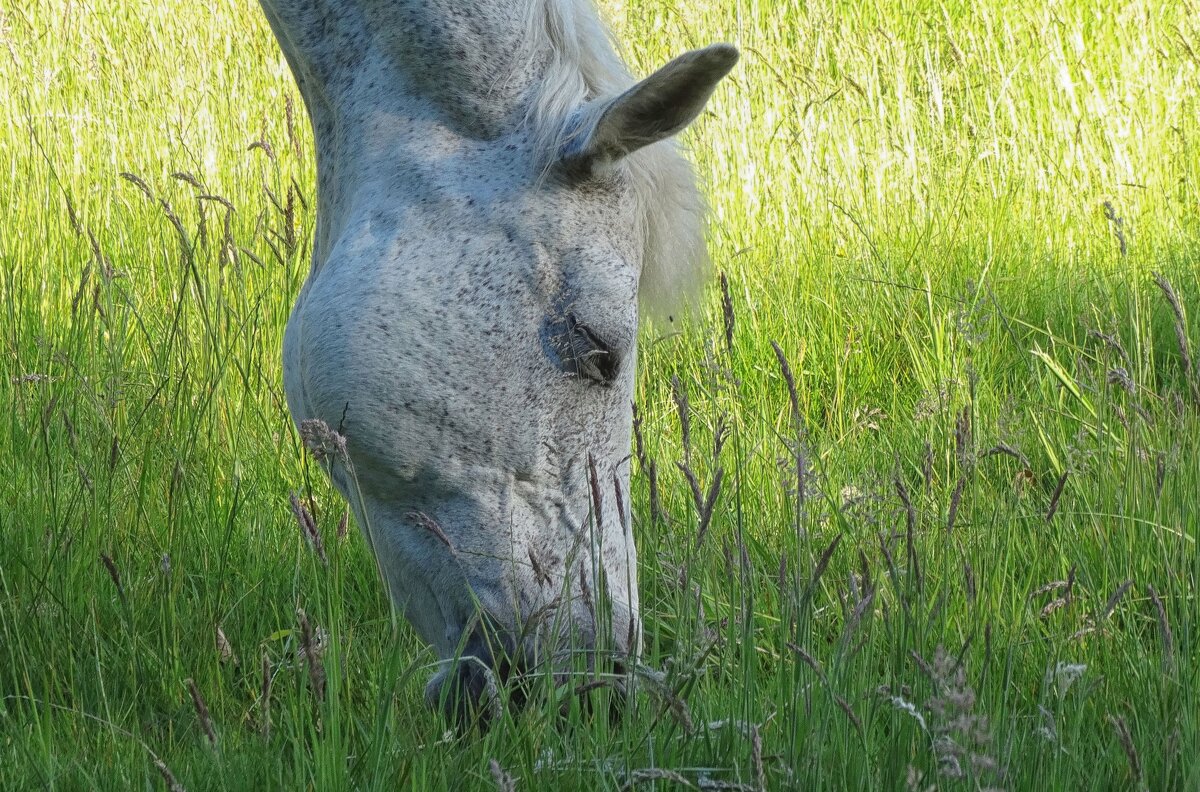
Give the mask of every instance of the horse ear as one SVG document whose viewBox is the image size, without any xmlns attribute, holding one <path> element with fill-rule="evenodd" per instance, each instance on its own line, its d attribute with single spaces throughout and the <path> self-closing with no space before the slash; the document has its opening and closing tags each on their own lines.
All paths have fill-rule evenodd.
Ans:
<svg viewBox="0 0 1200 792">
<path fill-rule="evenodd" d="M 736 48 L 727 44 L 714 44 L 681 55 L 618 96 L 594 100 L 582 108 L 574 134 L 561 153 L 561 163 L 571 171 L 596 172 L 643 147 L 675 135 L 685 128 L 700 114 L 718 82 L 726 75 L 738 60 L 739 54 Z"/>
</svg>

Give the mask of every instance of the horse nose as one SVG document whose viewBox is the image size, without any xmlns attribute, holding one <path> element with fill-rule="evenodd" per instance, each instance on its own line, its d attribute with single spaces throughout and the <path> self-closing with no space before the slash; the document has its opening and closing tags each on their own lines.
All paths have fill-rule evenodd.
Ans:
<svg viewBox="0 0 1200 792">
<path fill-rule="evenodd" d="M 485 726 L 500 715 L 501 690 L 522 664 L 513 641 L 505 635 L 490 631 L 476 631 L 465 642 L 458 656 L 446 662 L 443 668 L 429 680 L 425 692 L 426 702 L 433 708 L 442 710 L 447 719 L 464 729 L 476 724 Z M 509 699 L 513 702 L 514 696 L 510 693 Z"/>
<path fill-rule="evenodd" d="M 476 630 L 465 642 L 458 656 L 445 662 L 441 670 L 430 679 L 425 690 L 426 703 L 432 708 L 441 710 L 447 720 L 464 730 L 477 726 L 485 728 L 500 717 L 503 705 L 517 711 L 524 707 L 541 680 L 551 678 L 555 687 L 565 686 L 581 694 L 597 687 L 599 678 L 607 680 L 604 684 L 617 692 L 620 699 L 624 697 L 625 656 L 621 651 L 598 649 L 592 630 L 574 634 L 570 646 L 540 657 L 530 655 L 531 648 L 522 646 L 508 634 L 489 630 Z M 604 673 L 599 677 L 595 673 L 601 669 Z"/>
</svg>

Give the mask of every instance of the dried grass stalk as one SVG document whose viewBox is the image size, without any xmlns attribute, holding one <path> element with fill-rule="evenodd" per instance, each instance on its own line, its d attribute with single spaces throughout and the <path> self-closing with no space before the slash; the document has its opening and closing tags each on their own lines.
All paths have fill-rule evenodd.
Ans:
<svg viewBox="0 0 1200 792">
<path fill-rule="evenodd" d="M 633 789 L 642 784 L 660 781 L 667 781 L 690 789 L 694 787 L 686 778 L 677 772 L 661 768 L 650 768 L 646 769 L 636 770 L 631 772 L 626 782 L 621 788 L 622 792 L 626 792 Z"/>
<path fill-rule="evenodd" d="M 212 748 L 217 746 L 218 740 L 208 708 L 193 678 L 188 678 L 186 682 L 201 728 Z"/>
</svg>

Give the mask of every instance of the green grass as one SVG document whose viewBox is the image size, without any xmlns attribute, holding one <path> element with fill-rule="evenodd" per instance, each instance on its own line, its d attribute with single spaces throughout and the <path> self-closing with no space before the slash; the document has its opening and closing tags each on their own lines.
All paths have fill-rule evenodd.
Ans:
<svg viewBox="0 0 1200 792">
<path fill-rule="evenodd" d="M 1179 332 L 1200 358 L 1200 8 L 1184 2 L 846 3 L 632 1 L 605 8 L 642 72 L 684 48 L 720 39 L 738 42 L 745 58 L 688 139 L 713 205 L 711 250 L 729 285 L 731 335 L 715 287 L 708 318 L 680 336 L 643 338 L 638 398 L 646 447 L 633 481 L 649 668 L 666 672 L 661 684 L 644 683 L 615 721 L 542 702 L 484 734 L 454 735 L 421 701 L 431 656 L 402 625 L 393 632 L 381 585 L 359 535 L 335 536 L 344 506 L 300 450 L 281 395 L 279 354 L 283 325 L 305 273 L 314 217 L 311 141 L 289 73 L 253 3 L 34 3 L 0 11 L 0 503 L 0 789 L 165 788 L 156 757 L 185 789 L 489 788 L 492 759 L 523 788 L 756 788 L 911 789 L 1193 789 L 1200 786 L 1196 543 L 1200 510 L 1200 373 L 1187 371 Z M 298 608 L 325 637 L 326 696 L 319 700 L 302 657 Z M 293 490 L 314 510 L 331 558 L 323 568 L 303 541 L 287 502 Z M 723 470 L 720 498 L 702 544 L 684 460 L 705 491 Z M 186 680 L 206 701 L 217 742 L 209 744 Z M 654 464 L 663 515 L 652 514 L 648 468 Z M 797 414 L 777 357 L 775 341 L 793 372 Z M 686 393 L 690 448 L 681 443 L 680 394 Z M 1154 274 L 1178 294 L 1178 320 Z"/>
</svg>

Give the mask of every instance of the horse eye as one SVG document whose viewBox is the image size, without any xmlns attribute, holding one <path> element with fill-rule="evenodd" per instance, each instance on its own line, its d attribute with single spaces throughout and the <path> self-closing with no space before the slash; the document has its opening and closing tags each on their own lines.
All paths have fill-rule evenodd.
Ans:
<svg viewBox="0 0 1200 792">
<path fill-rule="evenodd" d="M 615 380 L 619 369 L 619 357 L 611 346 L 572 313 L 567 313 L 553 323 L 550 341 L 560 368 L 567 372 L 601 384 L 610 384 Z"/>
</svg>

